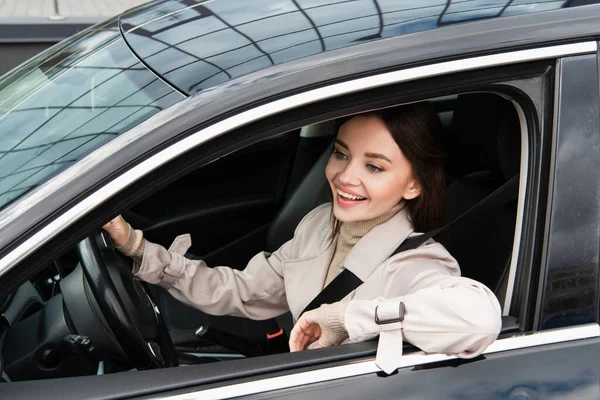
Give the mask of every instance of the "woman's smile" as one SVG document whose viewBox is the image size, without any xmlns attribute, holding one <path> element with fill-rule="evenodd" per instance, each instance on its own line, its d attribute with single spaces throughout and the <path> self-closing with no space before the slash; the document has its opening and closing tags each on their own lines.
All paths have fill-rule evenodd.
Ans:
<svg viewBox="0 0 600 400">
<path fill-rule="evenodd" d="M 337 195 L 335 196 L 337 201 L 338 205 L 344 208 L 351 208 L 360 205 L 368 200 L 367 197 L 361 196 L 356 193 L 346 189 L 342 189 L 338 186 L 336 186 Z"/>
</svg>

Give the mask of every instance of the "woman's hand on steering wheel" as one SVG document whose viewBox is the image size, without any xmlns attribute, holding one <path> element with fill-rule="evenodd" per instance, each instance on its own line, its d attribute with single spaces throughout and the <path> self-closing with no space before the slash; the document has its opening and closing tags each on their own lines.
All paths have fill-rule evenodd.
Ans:
<svg viewBox="0 0 600 400">
<path fill-rule="evenodd" d="M 102 228 L 108 232 L 115 246 L 119 247 L 124 245 L 129 237 L 131 227 L 124 219 L 120 214 L 112 220 L 105 224 Z"/>
</svg>

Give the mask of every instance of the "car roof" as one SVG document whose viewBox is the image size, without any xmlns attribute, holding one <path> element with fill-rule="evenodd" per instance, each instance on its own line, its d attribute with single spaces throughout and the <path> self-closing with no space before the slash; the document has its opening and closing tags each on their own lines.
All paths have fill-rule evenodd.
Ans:
<svg viewBox="0 0 600 400">
<path fill-rule="evenodd" d="M 444 0 L 405 1 L 367 0 L 264 0 L 251 2 L 224 0 L 182 0 L 157 2 L 125 12 L 120 19 L 121 29 L 128 44 L 147 66 L 185 94 L 192 94 L 224 83 L 244 75 L 294 60 L 333 50 L 417 32 L 476 21 L 494 19 L 517 15 L 535 13 L 586 4 L 591 1 L 471 0 L 453 2 Z"/>
</svg>

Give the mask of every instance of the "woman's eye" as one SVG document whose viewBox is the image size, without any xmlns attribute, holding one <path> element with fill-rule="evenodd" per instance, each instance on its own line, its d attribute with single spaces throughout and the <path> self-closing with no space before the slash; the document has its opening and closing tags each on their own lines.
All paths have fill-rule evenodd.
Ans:
<svg viewBox="0 0 600 400">
<path fill-rule="evenodd" d="M 333 154 L 337 159 L 342 160 L 347 159 L 347 156 L 343 153 L 338 150 L 334 150 L 333 153 Z"/>
<path fill-rule="evenodd" d="M 383 170 L 383 169 L 372 164 L 367 164 L 367 168 L 372 172 L 382 172 Z"/>
</svg>

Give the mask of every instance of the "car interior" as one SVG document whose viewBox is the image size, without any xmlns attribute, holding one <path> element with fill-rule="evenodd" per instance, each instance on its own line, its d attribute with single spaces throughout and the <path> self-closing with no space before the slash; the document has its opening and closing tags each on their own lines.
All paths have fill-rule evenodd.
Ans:
<svg viewBox="0 0 600 400">
<path fill-rule="evenodd" d="M 242 270 L 250 258 L 259 251 L 273 251 L 290 239 L 301 218 L 313 208 L 330 200 L 324 170 L 340 120 L 330 120 L 307 126 L 260 141 L 196 169 L 146 198 L 122 214 L 134 228 L 143 230 L 145 238 L 168 247 L 177 235 L 190 232 L 193 243 L 186 256 L 193 259 L 204 259 L 209 266 L 225 265 Z M 465 212 L 518 175 L 521 168 L 521 124 L 515 107 L 510 100 L 496 93 L 476 92 L 430 99 L 445 126 L 439 138 L 447 151 L 448 222 L 461 218 L 444 232 L 444 243 L 461 266 L 462 275 L 482 282 L 494 292 L 502 305 L 508 289 L 517 215 L 518 184 L 510 188 L 502 200 L 484 209 L 461 217 Z M 80 247 L 64 254 L 13 293 L 0 299 L 0 311 L 4 317 L 0 326 L 0 340 L 2 381 L 15 381 L 118 372 L 138 367 L 107 325 L 107 319 L 93 297 L 94 287 L 87 280 L 89 271 L 82 272 L 82 251 Z M 161 356 L 171 360 L 169 365 L 186 365 L 213 362 L 285 351 L 288 333 L 292 326 L 291 316 L 285 315 L 272 320 L 256 321 L 237 317 L 208 315 L 177 300 L 160 287 L 145 284 L 151 303 L 160 309 L 159 328 L 142 320 L 138 326 L 141 336 L 164 336 L 156 343 L 172 343 L 175 354 Z M 100 248 L 104 263 L 113 265 L 110 275 L 118 290 L 140 291 L 139 282 L 130 278 L 131 261 L 110 248 L 105 235 L 99 235 L 93 246 Z M 503 334 L 519 329 L 516 320 L 504 311 Z M 142 313 L 132 319 L 154 319 L 154 314 Z M 120 278 L 115 270 L 130 273 Z"/>
</svg>

